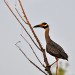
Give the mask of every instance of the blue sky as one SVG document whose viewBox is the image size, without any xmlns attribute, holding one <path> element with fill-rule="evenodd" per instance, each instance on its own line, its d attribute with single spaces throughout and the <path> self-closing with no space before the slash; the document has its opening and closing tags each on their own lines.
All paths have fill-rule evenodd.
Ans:
<svg viewBox="0 0 75 75">
<path fill-rule="evenodd" d="M 52 39 L 63 47 L 66 52 L 69 56 L 69 62 L 68 60 L 69 65 L 66 75 L 68 75 L 75 74 L 75 66 L 74 68 L 75 62 L 74 58 L 75 56 L 75 45 L 75 20 L 75 1 L 73 0 L 45 0 L 47 1 L 39 0 L 32 0 L 30 3 L 30 0 L 23 0 L 22 2 L 25 10 L 30 21 L 32 25 L 33 26 L 42 22 L 47 22 L 49 24 L 50 30 L 50 35 Z M 33 46 L 36 50 L 35 50 L 37 54 L 41 60 L 42 61 L 43 61 L 41 53 L 35 48 L 33 43 L 30 40 L 27 35 L 23 30 L 22 28 L 11 13 L 6 6 L 2 0 L 0 2 L 0 37 L 1 35 L 0 40 L 0 71 L 1 71 L 0 74 L 3 75 L 21 75 L 21 74 L 23 75 L 27 74 L 28 75 L 33 74 L 33 75 L 37 73 L 37 74 L 42 75 L 44 75 L 43 74 L 29 63 L 19 51 L 15 45 L 14 45 L 18 40 L 22 41 L 22 43 L 20 45 L 22 49 L 26 52 L 31 59 L 41 67 L 41 66 L 38 62 L 34 56 L 31 52 L 30 48 L 29 47 L 24 41 L 20 35 L 20 34 L 24 35 L 24 36 Z M 45 46 L 44 31 L 43 29 L 35 29 L 35 31 L 43 46 L 45 49 Z M 14 11 L 15 4 L 15 2 L 17 6 L 15 7 L 21 12 L 19 7 L 18 9 L 18 4 L 17 0 L 8 0 L 8 1 Z M 50 56 L 51 55 L 47 54 L 49 61 L 51 64 L 54 60 L 55 62 L 55 58 Z M 32 36 L 32 34 L 29 29 L 27 25 L 23 23 L 26 27 L 30 33 Z M 60 60 L 61 61 L 64 63 L 68 61 Z"/>
</svg>

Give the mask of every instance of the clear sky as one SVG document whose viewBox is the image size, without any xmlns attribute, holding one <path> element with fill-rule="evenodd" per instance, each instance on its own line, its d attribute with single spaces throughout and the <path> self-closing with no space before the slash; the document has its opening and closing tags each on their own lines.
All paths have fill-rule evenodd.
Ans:
<svg viewBox="0 0 75 75">
<path fill-rule="evenodd" d="M 33 26 L 42 22 L 47 22 L 49 24 L 50 30 L 50 35 L 52 39 L 63 47 L 65 51 L 69 56 L 69 62 L 68 60 L 69 65 L 66 75 L 74 75 L 75 73 L 75 54 L 75 35 L 75 0 L 31 0 L 33 1 L 27 0 L 22 0 L 22 2 L 28 17 L 32 25 Z M 30 40 L 27 35 L 22 29 L 22 28 L 11 13 L 6 6 L 3 1 L 4 0 L 1 0 L 0 3 L 0 46 L 0 75 L 33 75 L 35 74 L 40 75 L 44 75 L 32 65 L 30 63 L 22 54 L 15 45 L 16 42 L 18 41 L 22 41 L 20 45 L 21 49 L 22 47 L 23 51 L 25 51 L 28 56 L 29 57 L 36 63 L 41 67 L 41 66 L 36 59 L 32 53 L 29 47 L 24 41 L 20 35 L 20 34 L 24 35 L 24 36 L 33 46 L 34 47 L 37 54 L 41 60 L 42 61 L 43 61 L 42 56 L 42 54 L 35 48 L 33 43 Z M 43 46 L 45 49 L 45 46 L 44 31 L 43 29 L 35 29 L 35 31 Z M 16 2 L 16 8 L 21 12 L 19 8 L 18 9 L 18 4 L 17 0 L 8 0 L 8 1 L 11 6 L 13 10 Z M 55 58 L 50 56 L 48 53 L 47 55 L 50 62 L 50 65 L 54 60 L 55 62 Z M 30 33 L 32 35 L 30 31 L 26 25 L 26 24 L 23 23 Z M 68 61 L 63 60 L 59 60 L 63 62 L 64 63 Z M 21 21 L 22 23 L 22 20 Z"/>
</svg>

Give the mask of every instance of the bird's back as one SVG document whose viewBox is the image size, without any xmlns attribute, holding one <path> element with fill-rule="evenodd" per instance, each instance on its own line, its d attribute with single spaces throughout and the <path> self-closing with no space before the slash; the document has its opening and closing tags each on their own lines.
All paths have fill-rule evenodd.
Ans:
<svg viewBox="0 0 75 75">
<path fill-rule="evenodd" d="M 53 56 L 59 58 L 65 59 L 68 60 L 68 56 L 65 52 L 62 47 L 53 41 L 51 39 L 50 43 L 47 43 L 46 48 L 47 52 Z"/>
</svg>

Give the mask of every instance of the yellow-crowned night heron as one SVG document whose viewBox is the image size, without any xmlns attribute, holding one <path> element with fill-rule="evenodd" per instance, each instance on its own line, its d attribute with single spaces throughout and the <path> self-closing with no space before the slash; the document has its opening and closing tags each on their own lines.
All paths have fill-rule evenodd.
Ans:
<svg viewBox="0 0 75 75">
<path fill-rule="evenodd" d="M 38 25 L 35 25 L 34 28 L 41 27 L 39 28 L 44 28 L 45 30 L 45 34 L 46 46 L 46 51 L 51 55 L 55 57 L 57 62 L 58 62 L 58 58 L 59 58 L 63 59 L 68 60 L 68 56 L 60 45 L 59 45 L 52 40 L 49 35 L 49 25 L 46 23 L 44 22 Z"/>
</svg>

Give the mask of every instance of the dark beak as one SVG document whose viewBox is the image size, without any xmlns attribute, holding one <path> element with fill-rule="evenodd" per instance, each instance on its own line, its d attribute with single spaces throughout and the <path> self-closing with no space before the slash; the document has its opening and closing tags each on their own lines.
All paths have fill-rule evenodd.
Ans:
<svg viewBox="0 0 75 75">
<path fill-rule="evenodd" d="M 40 27 L 40 25 L 36 25 L 32 28 L 36 28 Z"/>
</svg>

